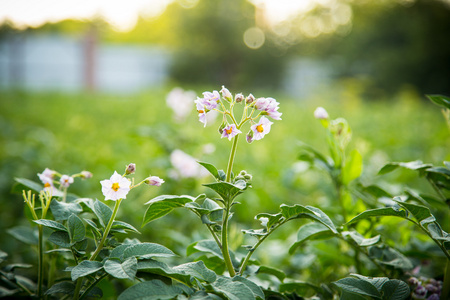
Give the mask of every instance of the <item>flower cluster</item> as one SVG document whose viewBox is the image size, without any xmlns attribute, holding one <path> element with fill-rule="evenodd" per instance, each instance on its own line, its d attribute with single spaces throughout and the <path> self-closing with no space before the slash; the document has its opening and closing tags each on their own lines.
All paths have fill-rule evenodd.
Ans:
<svg viewBox="0 0 450 300">
<path fill-rule="evenodd" d="M 251 93 L 246 97 L 240 92 L 233 97 L 232 93 L 226 88 L 223 85 L 221 91 L 203 92 L 203 98 L 198 97 L 195 101 L 196 107 L 200 121 L 206 126 L 207 120 L 207 114 L 212 111 L 217 111 L 223 115 L 223 122 L 219 129 L 222 138 L 226 138 L 230 140 L 241 133 L 241 127 L 248 121 L 251 123 L 250 130 L 247 134 L 247 142 L 251 143 L 255 140 L 261 140 L 265 135 L 269 133 L 273 123 L 265 115 L 274 120 L 281 120 L 282 113 L 279 112 L 279 103 L 273 98 L 255 98 Z M 233 110 L 235 104 L 245 104 L 243 114 L 239 122 L 235 117 Z"/>
<path fill-rule="evenodd" d="M 422 277 L 418 278 L 412 276 L 408 281 L 411 287 L 412 293 L 412 299 L 440 300 L 441 291 L 443 287 L 443 281 L 438 281 L 432 278 L 426 278 Z"/>
<path fill-rule="evenodd" d="M 56 196 L 57 192 L 55 184 L 59 184 L 59 188 L 66 190 L 74 181 L 74 177 L 80 177 L 83 179 L 92 178 L 92 173 L 88 171 L 83 171 L 79 173 L 71 175 L 61 174 L 54 170 L 47 168 L 41 173 L 37 174 L 39 178 L 44 185 L 44 190 L 47 191 Z"/>
<path fill-rule="evenodd" d="M 136 167 L 135 163 L 131 163 L 126 166 L 125 175 L 118 174 L 116 170 L 110 178 L 100 181 L 102 188 L 102 192 L 105 197 L 105 200 L 111 200 L 116 201 L 120 199 L 125 199 L 128 193 L 131 189 L 136 187 L 144 183 L 150 185 L 157 186 L 161 186 L 164 182 L 164 180 L 156 176 L 150 176 L 146 178 L 138 184 L 132 186 L 132 181 L 125 177 L 126 176 L 135 173 Z"/>
</svg>

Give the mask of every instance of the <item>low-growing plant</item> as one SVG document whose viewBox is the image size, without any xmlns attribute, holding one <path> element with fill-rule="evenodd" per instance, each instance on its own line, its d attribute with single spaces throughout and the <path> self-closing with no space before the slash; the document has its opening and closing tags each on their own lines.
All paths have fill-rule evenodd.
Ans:
<svg viewBox="0 0 450 300">
<path fill-rule="evenodd" d="M 218 133 L 231 142 L 230 156 L 223 169 L 206 162 L 197 162 L 210 173 L 215 182 L 203 184 L 205 192 L 199 195 L 161 195 L 149 200 L 143 218 L 142 226 L 151 226 L 151 222 L 165 216 L 178 208 L 183 208 L 196 215 L 212 239 L 196 240 L 186 248 L 186 255 L 194 261 L 180 264 L 176 252 L 153 241 L 144 241 L 126 238 L 119 241 L 120 237 L 128 232 L 139 232 L 134 226 L 116 219 L 121 203 L 128 197 L 131 190 L 143 185 L 160 186 L 165 181 L 157 176 L 149 176 L 135 184 L 133 177 L 136 171 L 135 163 L 127 165 L 122 176 L 115 171 L 111 178 L 100 181 L 105 199 L 115 202 L 113 209 L 101 201 L 69 194 L 68 189 L 76 177 L 88 179 L 93 175 L 86 171 L 71 175 L 64 175 L 48 168 L 38 175 L 42 184 L 23 178 L 17 178 L 16 191 L 21 191 L 27 208 L 26 215 L 34 226 L 10 228 L 9 233 L 21 241 L 34 246 L 37 253 L 36 275 L 28 278 L 17 273 L 16 269 L 33 269 L 33 265 L 11 264 L 2 267 L 0 274 L 0 296 L 70 299 L 102 298 L 101 282 L 107 279 L 124 280 L 117 299 L 305 299 L 335 299 L 339 293 L 341 299 L 448 299 L 450 283 L 450 235 L 442 229 L 441 222 L 433 213 L 435 209 L 448 209 L 449 205 L 446 194 L 450 188 L 450 167 L 448 162 L 439 167 L 417 161 L 405 163 L 389 163 L 380 170 L 380 176 L 401 167 L 418 171 L 431 185 L 438 196 L 425 196 L 409 188 L 404 195 L 394 197 L 376 184 L 364 185 L 359 181 L 363 168 L 362 157 L 356 149 L 348 149 L 352 131 L 347 121 L 342 118 L 332 120 L 324 108 L 318 108 L 314 114 L 326 130 L 330 156 L 324 154 L 302 143 L 300 159 L 327 172 L 334 187 L 332 201 L 340 208 L 330 215 L 316 207 L 297 203 L 293 205 L 282 204 L 278 212 L 257 212 L 254 218 L 262 223 L 257 229 L 242 229 L 243 233 L 252 237 L 255 242 L 251 245 L 243 245 L 234 252 L 230 247 L 232 236 L 230 232 L 234 214 L 245 194 L 250 192 L 253 177 L 245 170 L 233 172 L 240 136 L 245 133 L 248 144 L 263 139 L 271 130 L 272 120 L 282 120 L 278 101 L 269 97 L 256 98 L 252 95 L 233 94 L 223 86 L 221 91 L 205 92 L 195 102 L 200 121 L 206 125 L 213 110 L 223 117 Z M 300 251 L 307 241 L 336 239 L 344 256 L 350 256 L 354 263 L 346 269 L 348 277 L 319 284 L 289 278 L 283 270 L 261 264 L 253 255 L 272 234 L 285 224 L 294 220 L 312 220 L 298 228 L 297 239 L 290 247 L 290 254 Z M 438 263 L 445 262 L 447 268 L 433 278 L 423 277 L 415 259 L 421 255 L 401 248 L 377 231 L 382 226 L 381 217 L 395 217 L 408 221 L 423 232 L 436 246 L 440 252 L 429 254 Z M 444 107 L 448 116 L 450 100 L 442 96 L 429 96 L 432 101 Z M 7 262 L 8 254 L 0 250 L 0 264 Z M 411 227 L 403 227 L 411 236 L 420 235 Z"/>
</svg>

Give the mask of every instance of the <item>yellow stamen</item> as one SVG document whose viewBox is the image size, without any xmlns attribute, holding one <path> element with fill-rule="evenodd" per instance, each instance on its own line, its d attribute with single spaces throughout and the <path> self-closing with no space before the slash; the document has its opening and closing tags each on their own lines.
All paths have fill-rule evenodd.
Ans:
<svg viewBox="0 0 450 300">
<path fill-rule="evenodd" d="M 228 135 L 232 133 L 232 127 L 228 128 L 230 129 L 225 129 L 225 130 Z"/>
<path fill-rule="evenodd" d="M 112 185 L 112 189 L 117 192 L 119 188 L 120 188 L 119 183 L 113 183 Z"/>
<path fill-rule="evenodd" d="M 198 110 L 199 113 L 204 113 L 204 110 Z"/>
<path fill-rule="evenodd" d="M 44 184 L 44 188 L 48 188 L 51 187 L 51 184 L 47 182 L 47 183 Z"/>
<path fill-rule="evenodd" d="M 261 133 L 261 131 L 262 133 L 264 129 L 263 128 L 262 124 L 258 124 L 260 125 L 257 125 L 256 130 Z"/>
</svg>

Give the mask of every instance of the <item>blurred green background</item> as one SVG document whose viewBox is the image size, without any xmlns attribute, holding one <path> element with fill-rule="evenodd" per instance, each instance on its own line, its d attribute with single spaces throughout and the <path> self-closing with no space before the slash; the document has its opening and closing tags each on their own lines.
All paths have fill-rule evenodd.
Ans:
<svg viewBox="0 0 450 300">
<path fill-rule="evenodd" d="M 245 238 L 239 230 L 260 226 L 253 218 L 259 212 L 275 213 L 281 203 L 317 205 L 326 212 L 336 212 L 331 182 L 325 174 L 297 161 L 299 140 L 327 152 L 324 130 L 313 116 L 314 108 L 324 106 L 332 118 L 345 117 L 354 131 L 351 147 L 360 150 L 364 159 L 363 184 L 378 183 L 393 193 L 401 191 L 400 184 L 412 185 L 421 184 L 415 173 L 401 171 L 385 176 L 376 176 L 378 170 L 388 161 L 408 161 L 417 159 L 436 164 L 449 159 L 449 132 L 439 108 L 425 100 L 425 94 L 450 94 L 450 7 L 448 1 L 430 0 L 364 1 L 312 1 L 308 10 L 292 14 L 277 22 L 270 22 L 260 1 L 172 1 L 158 17 L 140 16 L 135 26 L 127 31 L 119 31 L 100 17 L 90 20 L 65 20 L 36 27 L 19 26 L 10 20 L 4 21 L 0 31 L 0 43 L 34 36 L 95 37 L 95 45 L 156 46 L 170 56 L 164 80 L 152 86 L 118 92 L 97 86 L 95 80 L 80 78 L 81 88 L 72 89 L 30 87 L 24 82 L 7 79 L 6 68 L 15 64 L 3 62 L 3 79 L 0 92 L 0 242 L 4 251 L 11 252 L 20 242 L 5 243 L 9 238 L 5 229 L 26 223 L 22 197 L 10 192 L 16 176 L 38 181 L 37 174 L 48 168 L 69 175 L 86 169 L 94 174 L 92 179 L 74 182 L 69 191 L 79 196 L 102 200 L 100 180 L 109 178 L 114 171 L 122 172 L 128 163 L 137 164 L 136 181 L 151 175 L 161 176 L 167 182 L 161 187 L 142 187 L 131 192 L 121 207 L 118 218 L 140 228 L 147 201 L 160 194 L 198 194 L 206 192 L 201 184 L 213 180 L 207 176 L 185 178 L 177 172 L 170 156 L 178 149 L 198 160 L 212 163 L 225 170 L 231 144 L 217 133 L 218 121 L 203 128 L 192 106 L 180 120 L 166 102 L 175 87 L 191 91 L 192 101 L 204 91 L 220 90 L 223 84 L 233 93 L 252 94 L 256 97 L 273 97 L 279 101 L 283 120 L 275 122 L 270 133 L 263 140 L 248 144 L 241 137 L 234 169 L 235 173 L 244 169 L 253 175 L 253 188 L 242 196 L 234 217 L 239 225 L 232 229 L 237 244 Z M 184 211 L 175 211 L 172 215 L 143 227 L 141 235 L 132 235 L 142 240 L 165 244 L 183 256 L 186 244 L 208 236 L 195 217 Z M 280 249 L 280 257 L 273 259 L 275 264 L 298 264 L 298 269 L 306 268 L 301 256 L 283 256 L 280 241 L 292 241 L 294 230 L 283 230 L 266 249 Z M 321 278 L 337 276 L 330 268 Z M 36 76 L 44 76 L 50 70 L 40 69 Z M 16 260 L 27 250 L 23 249 L 15 252 Z M 259 256 L 264 260 L 266 251 L 260 251 Z M 323 245 L 319 243 L 316 252 L 322 251 Z M 0 53 L 9 51 L 5 45 Z"/>
</svg>

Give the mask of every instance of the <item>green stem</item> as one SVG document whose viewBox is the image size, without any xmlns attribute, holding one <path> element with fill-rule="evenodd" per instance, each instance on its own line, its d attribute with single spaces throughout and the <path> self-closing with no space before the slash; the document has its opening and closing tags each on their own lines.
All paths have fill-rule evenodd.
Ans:
<svg viewBox="0 0 450 300">
<path fill-rule="evenodd" d="M 226 182 L 230 182 L 231 180 L 231 174 L 235 156 L 237 147 L 238 139 L 239 135 L 237 135 L 233 138 L 233 142 L 231 150 L 227 168 L 226 181 Z"/>
<path fill-rule="evenodd" d="M 242 276 L 248 264 L 250 258 L 257 248 L 261 245 L 264 240 L 278 228 L 290 220 L 283 221 L 285 222 L 280 223 L 270 230 L 265 236 L 261 237 L 258 241 L 253 247 L 247 254 L 242 263 L 238 274 Z"/>
<path fill-rule="evenodd" d="M 98 245 L 95 251 L 92 255 L 89 260 L 93 262 L 102 249 L 104 244 L 111 229 L 119 207 L 122 200 L 123 199 L 119 199 L 115 202 L 115 206 L 113 212 L 103 235 L 102 239 Z M 78 300 L 80 295 L 79 294 L 82 286 L 83 278 L 78 278 L 77 281 L 73 299 Z"/>
<path fill-rule="evenodd" d="M 102 279 L 108 275 L 108 273 L 105 273 L 98 278 L 89 285 L 80 297 L 79 299 L 81 300 L 85 298 L 89 293 Z"/>
<path fill-rule="evenodd" d="M 445 300 L 450 298 L 450 259 L 447 259 L 446 267 L 444 275 L 443 283 L 443 287 L 441 293 L 440 300 Z"/>
<path fill-rule="evenodd" d="M 43 298 L 42 297 L 42 289 L 44 273 L 44 267 L 43 238 L 43 227 L 42 225 L 38 225 L 38 281 L 37 294 L 39 299 Z"/>
<path fill-rule="evenodd" d="M 222 252 L 224 259 L 226 265 L 228 270 L 231 277 L 233 277 L 236 275 L 231 259 L 229 252 L 228 245 L 228 220 L 229 216 L 230 208 L 227 203 L 227 207 L 225 207 L 223 224 L 222 229 Z"/>
</svg>

